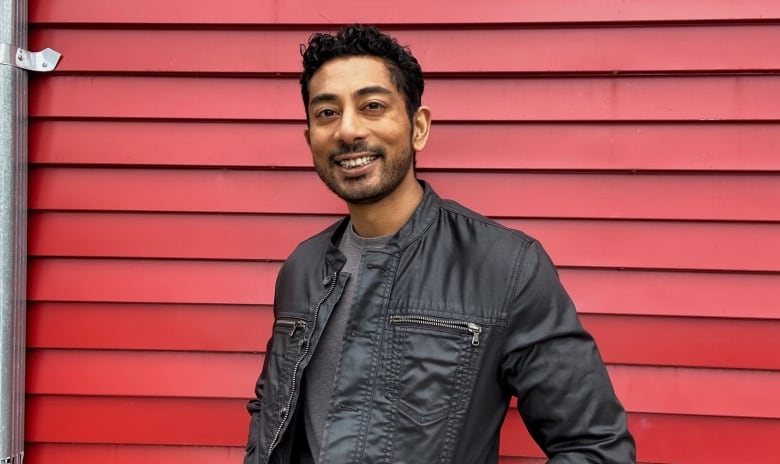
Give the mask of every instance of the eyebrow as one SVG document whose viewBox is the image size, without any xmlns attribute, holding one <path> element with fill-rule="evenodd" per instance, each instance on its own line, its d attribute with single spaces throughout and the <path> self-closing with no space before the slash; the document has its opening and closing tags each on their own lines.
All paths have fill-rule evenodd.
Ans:
<svg viewBox="0 0 780 464">
<path fill-rule="evenodd" d="M 393 93 L 392 91 L 382 86 L 377 85 L 362 88 L 354 92 L 354 96 L 363 96 L 375 94 L 389 95 Z M 309 103 L 309 106 L 325 102 L 332 102 L 338 100 L 337 95 L 332 93 L 323 93 L 312 97 Z"/>
<path fill-rule="evenodd" d="M 392 94 L 392 91 L 382 86 L 377 85 L 375 86 L 371 86 L 362 88 L 355 92 L 355 96 L 363 96 L 375 94 L 379 94 L 388 95 Z"/>
<path fill-rule="evenodd" d="M 337 100 L 337 95 L 330 93 L 325 93 L 323 94 L 319 94 L 311 98 L 309 105 L 310 106 L 321 103 L 326 102 L 332 102 Z"/>
</svg>

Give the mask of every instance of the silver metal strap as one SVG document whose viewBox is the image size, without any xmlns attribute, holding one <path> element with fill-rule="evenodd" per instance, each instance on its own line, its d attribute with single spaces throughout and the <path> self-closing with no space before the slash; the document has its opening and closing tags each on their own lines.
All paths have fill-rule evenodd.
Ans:
<svg viewBox="0 0 780 464">
<path fill-rule="evenodd" d="M 55 69 L 62 54 L 52 49 L 48 48 L 38 52 L 33 52 L 7 44 L 0 44 L 0 64 L 13 66 L 31 71 L 42 72 L 49 72 Z"/>
<path fill-rule="evenodd" d="M 24 460 L 24 451 L 23 451 L 14 456 L 4 458 L 6 459 L 0 460 L 0 464 L 23 464 Z"/>
</svg>

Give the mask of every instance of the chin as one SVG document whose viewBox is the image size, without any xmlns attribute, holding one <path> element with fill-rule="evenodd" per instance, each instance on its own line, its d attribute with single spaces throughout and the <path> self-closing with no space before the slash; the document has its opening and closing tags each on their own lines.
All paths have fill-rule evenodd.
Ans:
<svg viewBox="0 0 780 464">
<path fill-rule="evenodd" d="M 342 192 L 337 194 L 341 199 L 349 203 L 354 204 L 370 204 L 375 203 L 386 197 L 388 193 L 380 192 L 375 193 L 369 192 Z"/>
<path fill-rule="evenodd" d="M 365 188 L 352 190 L 348 189 L 340 189 L 339 191 L 333 190 L 342 200 L 352 204 L 370 204 L 375 203 L 385 198 L 392 193 L 394 189 L 381 188 L 381 185 L 373 188 Z"/>
</svg>

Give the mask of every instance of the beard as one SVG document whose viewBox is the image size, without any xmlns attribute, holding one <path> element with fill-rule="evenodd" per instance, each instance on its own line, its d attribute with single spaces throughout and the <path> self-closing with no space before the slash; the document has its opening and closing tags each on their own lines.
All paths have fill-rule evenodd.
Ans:
<svg viewBox="0 0 780 464">
<path fill-rule="evenodd" d="M 358 143 L 342 147 L 329 154 L 328 159 L 323 162 L 314 162 L 315 171 L 330 190 L 347 203 L 358 204 L 369 204 L 378 202 L 394 192 L 403 181 L 414 164 L 415 152 L 410 144 L 393 158 L 388 158 L 386 150 L 380 146 L 373 146 L 363 143 Z M 343 179 L 337 174 L 333 158 L 344 154 L 368 152 L 377 157 L 372 163 L 383 163 L 378 167 L 380 176 L 378 183 L 366 185 L 364 176 Z"/>
</svg>

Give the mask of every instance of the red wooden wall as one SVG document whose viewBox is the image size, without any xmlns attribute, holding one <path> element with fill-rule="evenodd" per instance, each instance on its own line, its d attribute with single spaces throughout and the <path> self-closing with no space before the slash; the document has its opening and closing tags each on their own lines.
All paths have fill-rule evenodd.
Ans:
<svg viewBox="0 0 780 464">
<path fill-rule="evenodd" d="M 29 301 L 27 429 L 27 463 L 240 463 L 248 418 L 245 410 L 270 332 L 273 279 L 281 262 L 296 243 L 334 220 L 344 209 L 314 175 L 302 133 L 298 46 L 311 32 L 354 21 L 379 23 L 412 47 L 427 73 L 426 101 L 435 119 L 430 145 L 419 157 L 421 172 L 441 193 L 539 237 L 552 254 L 586 324 L 600 344 L 618 393 L 629 411 L 641 463 L 776 463 L 780 452 L 780 2 L 773 0 L 595 0 L 393 1 L 391 6 L 361 2 L 207 0 L 30 0 L 31 48 L 55 47 L 64 56 L 55 74 L 33 77 L 30 88 Z M 509 414 L 504 433 L 502 464 L 542 462 L 515 413 Z"/>
</svg>

